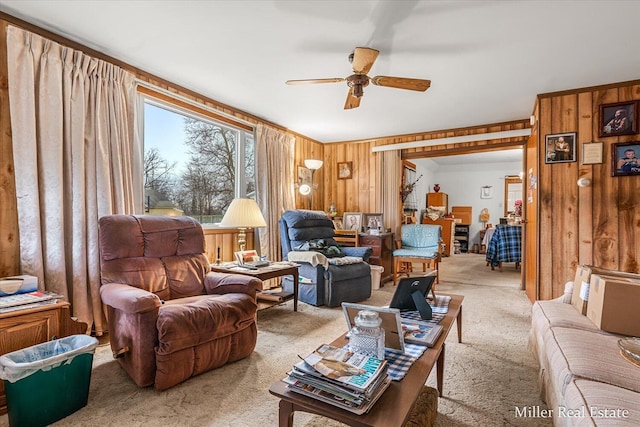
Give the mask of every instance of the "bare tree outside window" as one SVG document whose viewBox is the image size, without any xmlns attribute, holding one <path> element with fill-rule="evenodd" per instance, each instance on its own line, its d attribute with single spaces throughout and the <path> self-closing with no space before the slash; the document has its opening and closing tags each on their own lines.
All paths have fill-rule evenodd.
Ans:
<svg viewBox="0 0 640 427">
<path fill-rule="evenodd" d="M 163 111 L 165 120 L 157 123 L 157 127 L 168 126 L 167 122 L 173 122 L 173 129 L 179 125 L 172 115 L 179 116 L 181 131 L 175 135 L 168 131 L 156 137 L 156 139 L 168 139 L 164 136 L 173 135 L 172 139 L 162 147 L 160 143 L 147 138 L 147 125 L 152 126 L 153 115 L 149 114 L 149 120 L 145 117 L 145 197 L 148 213 L 172 215 L 189 215 L 203 223 L 212 223 L 219 222 L 233 199 L 237 197 L 253 197 L 255 192 L 255 161 L 253 135 L 242 131 L 171 112 Z M 239 177 L 243 188 L 235 189 Z M 166 160 L 180 157 L 180 162 Z M 242 162 L 244 167 L 238 168 L 238 161 Z"/>
</svg>

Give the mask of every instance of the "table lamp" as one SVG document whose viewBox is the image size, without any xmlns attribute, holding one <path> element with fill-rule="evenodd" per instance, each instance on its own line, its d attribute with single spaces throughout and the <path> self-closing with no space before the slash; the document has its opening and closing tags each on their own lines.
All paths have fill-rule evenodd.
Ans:
<svg viewBox="0 0 640 427">
<path fill-rule="evenodd" d="M 267 225 L 262 214 L 260 209 L 255 200 L 247 198 L 237 198 L 232 201 L 220 223 L 221 227 L 234 227 L 239 229 L 238 242 L 241 251 L 245 251 L 246 239 L 245 229 L 249 228 L 267 227 Z"/>
</svg>

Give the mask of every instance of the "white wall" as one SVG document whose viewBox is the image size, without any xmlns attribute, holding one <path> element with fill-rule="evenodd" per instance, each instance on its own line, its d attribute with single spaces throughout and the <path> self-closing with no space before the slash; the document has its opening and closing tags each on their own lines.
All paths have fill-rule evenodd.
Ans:
<svg viewBox="0 0 640 427">
<path fill-rule="evenodd" d="M 423 177 L 416 186 L 419 210 L 426 209 L 426 193 L 432 190 L 435 183 L 440 184 L 440 192 L 448 193 L 449 211 L 454 206 L 472 206 L 472 220 L 469 247 L 472 248 L 474 243 L 479 243 L 479 233 L 483 225 L 480 219 L 480 213 L 483 208 L 488 208 L 490 216 L 489 222 L 495 225 L 499 223 L 499 218 L 504 217 L 504 175 L 517 175 L 521 172 L 522 166 L 520 162 L 485 163 L 452 165 L 437 165 L 429 159 L 411 159 L 416 165 L 416 171 L 418 176 L 423 173 Z M 481 190 L 484 185 L 492 186 L 492 199 L 481 199 Z"/>
</svg>

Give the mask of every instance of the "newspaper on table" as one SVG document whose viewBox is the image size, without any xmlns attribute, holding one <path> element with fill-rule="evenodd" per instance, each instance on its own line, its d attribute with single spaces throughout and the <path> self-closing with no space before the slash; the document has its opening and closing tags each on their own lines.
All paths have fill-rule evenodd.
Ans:
<svg viewBox="0 0 640 427">
<path fill-rule="evenodd" d="M 386 367 L 386 363 L 384 359 L 380 359 L 353 352 L 346 349 L 323 344 L 304 359 L 305 362 L 327 378 L 337 381 L 345 386 L 357 391 L 364 392 L 375 382 Z"/>
</svg>

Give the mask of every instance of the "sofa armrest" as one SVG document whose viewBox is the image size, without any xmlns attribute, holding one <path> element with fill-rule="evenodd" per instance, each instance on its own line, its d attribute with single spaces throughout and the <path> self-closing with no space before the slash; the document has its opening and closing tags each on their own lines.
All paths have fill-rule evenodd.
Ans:
<svg viewBox="0 0 640 427">
<path fill-rule="evenodd" d="M 125 284 L 115 283 L 111 283 L 100 286 L 100 292 L 101 298 L 103 303 L 115 309 L 129 314 L 144 313 L 156 310 L 161 306 L 162 302 L 158 296 L 148 291 Z"/>
<path fill-rule="evenodd" d="M 359 257 L 363 259 L 366 263 L 371 255 L 372 255 L 373 251 L 371 247 L 342 247 L 341 249 L 345 255 L 350 256 Z"/>
<path fill-rule="evenodd" d="M 204 285 L 207 294 L 216 294 L 220 295 L 230 293 L 242 293 L 247 294 L 255 298 L 256 293 L 258 290 L 262 290 L 262 281 L 259 279 L 254 277 L 237 274 L 233 274 L 213 272 L 209 272 L 205 277 Z"/>
</svg>

